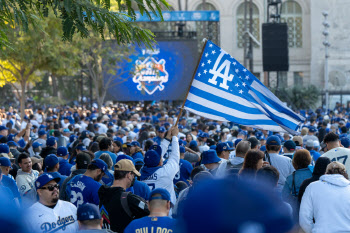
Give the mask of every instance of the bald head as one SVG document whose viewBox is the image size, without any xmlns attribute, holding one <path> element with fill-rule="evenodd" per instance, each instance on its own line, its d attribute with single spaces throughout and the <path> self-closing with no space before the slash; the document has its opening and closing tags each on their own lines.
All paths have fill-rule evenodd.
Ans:
<svg viewBox="0 0 350 233">
<path fill-rule="evenodd" d="M 248 141 L 242 141 L 238 143 L 236 147 L 236 157 L 239 157 L 244 158 L 246 153 L 251 149 L 251 143 Z"/>
</svg>

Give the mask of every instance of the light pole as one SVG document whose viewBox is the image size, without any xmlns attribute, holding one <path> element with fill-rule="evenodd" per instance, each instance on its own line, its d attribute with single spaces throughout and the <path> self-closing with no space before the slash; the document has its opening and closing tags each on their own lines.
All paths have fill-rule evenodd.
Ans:
<svg viewBox="0 0 350 233">
<path fill-rule="evenodd" d="M 328 84 L 329 80 L 328 71 L 328 63 L 329 53 L 328 48 L 330 47 L 330 43 L 328 41 L 329 32 L 328 29 L 330 26 L 329 22 L 327 21 L 328 13 L 327 11 L 323 11 L 322 14 L 324 16 L 324 20 L 323 23 L 324 29 L 322 33 L 323 34 L 325 38 L 324 39 L 323 44 L 325 47 L 325 54 L 324 73 L 325 84 L 324 86 L 325 92 L 325 96 L 326 112 L 328 111 L 329 107 L 329 95 Z"/>
</svg>

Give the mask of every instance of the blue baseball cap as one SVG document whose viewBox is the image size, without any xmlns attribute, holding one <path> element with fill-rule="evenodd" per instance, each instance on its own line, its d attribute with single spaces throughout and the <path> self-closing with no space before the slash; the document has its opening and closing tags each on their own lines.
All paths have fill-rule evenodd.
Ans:
<svg viewBox="0 0 350 233">
<path fill-rule="evenodd" d="M 0 131 L 4 130 L 8 130 L 8 128 L 4 126 L 0 126 Z"/>
<path fill-rule="evenodd" d="M 12 168 L 10 159 L 5 157 L 0 157 L 0 166 L 8 167 Z"/>
<path fill-rule="evenodd" d="M 233 142 L 232 141 L 228 141 L 225 143 L 227 143 L 229 147 L 233 148 L 234 146 Z"/>
<path fill-rule="evenodd" d="M 154 189 L 150 194 L 149 197 L 149 201 L 156 200 L 163 200 L 170 201 L 171 199 L 170 194 L 166 189 L 160 188 L 156 188 L 158 189 Z M 159 194 L 161 196 L 159 196 L 155 194 Z"/>
<path fill-rule="evenodd" d="M 240 138 L 238 139 L 236 139 L 234 143 L 235 148 L 236 148 L 239 142 L 243 140 Z"/>
<path fill-rule="evenodd" d="M 65 133 L 71 133 L 71 131 L 67 128 L 66 128 L 62 131 Z"/>
<path fill-rule="evenodd" d="M 13 140 L 15 137 L 15 135 L 13 134 L 9 134 L 7 138 L 9 142 L 10 141 L 14 141 Z"/>
<path fill-rule="evenodd" d="M 169 122 L 165 122 L 164 125 L 165 126 L 163 127 L 170 126 L 170 123 Z"/>
<path fill-rule="evenodd" d="M 44 130 L 39 130 L 38 133 L 39 136 L 45 135 L 48 133 Z"/>
<path fill-rule="evenodd" d="M 48 146 L 54 146 L 57 141 L 55 137 L 51 136 L 48 138 L 47 138 L 46 142 L 46 146 L 50 147 Z"/>
<path fill-rule="evenodd" d="M 350 139 L 346 137 L 342 137 L 340 140 L 341 144 L 346 148 L 349 148 L 350 144 Z"/>
<path fill-rule="evenodd" d="M 316 132 L 317 130 L 314 126 L 310 126 L 309 128 L 309 132 Z"/>
<path fill-rule="evenodd" d="M 166 129 L 163 127 L 159 127 L 158 132 L 164 133 L 165 131 L 166 133 Z"/>
<path fill-rule="evenodd" d="M 49 173 L 45 173 L 43 174 L 36 179 L 35 184 L 36 189 L 40 189 L 41 188 L 48 183 L 53 180 L 55 180 L 58 184 L 61 179 L 60 177 L 55 177 L 51 174 Z"/>
<path fill-rule="evenodd" d="M 137 141 L 132 141 L 131 144 L 131 146 L 136 146 L 141 147 L 139 142 Z"/>
<path fill-rule="evenodd" d="M 184 146 L 188 143 L 187 142 L 181 139 L 179 139 L 179 144 L 180 146 Z"/>
<path fill-rule="evenodd" d="M 273 136 L 268 137 L 266 143 L 268 145 L 275 145 L 279 146 L 281 145 L 281 141 L 279 137 L 275 135 L 271 135 Z"/>
<path fill-rule="evenodd" d="M 103 160 L 99 159 L 96 159 L 92 160 L 91 164 L 95 165 L 96 166 L 100 169 L 106 174 L 109 173 L 108 170 L 108 166 Z"/>
<path fill-rule="evenodd" d="M 154 150 L 160 155 L 162 155 L 162 148 L 158 145 L 154 145 L 150 146 L 149 150 Z"/>
<path fill-rule="evenodd" d="M 228 179 L 210 179 L 201 181 L 196 187 L 193 192 L 190 192 L 183 204 L 184 209 L 178 220 L 179 226 L 178 232 L 185 233 L 199 232 L 203 233 L 222 232 L 226 232 L 239 233 L 237 232 L 281 233 L 290 232 L 294 226 L 293 220 L 289 213 L 288 208 L 276 194 L 271 191 L 271 187 L 262 182 L 252 181 L 256 179 Z"/>
<path fill-rule="evenodd" d="M 204 131 L 201 135 L 202 138 L 209 138 L 209 134 L 205 132 Z"/>
<path fill-rule="evenodd" d="M 32 146 L 34 149 L 39 147 L 43 145 L 42 144 L 38 142 L 34 142 L 32 145 Z"/>
<path fill-rule="evenodd" d="M 77 220 L 82 221 L 88 220 L 101 219 L 100 211 L 99 210 L 98 206 L 90 203 L 85 203 L 87 204 L 80 205 L 78 206 L 77 211 Z"/>
<path fill-rule="evenodd" d="M 77 136 L 73 134 L 71 135 L 70 135 L 69 139 L 70 143 L 73 143 L 77 137 Z"/>
<path fill-rule="evenodd" d="M 113 136 L 113 141 L 118 141 L 123 144 L 123 142 L 122 138 L 115 136 L 114 138 Z"/>
<path fill-rule="evenodd" d="M 10 151 L 9 146 L 5 143 L 1 143 L 0 146 L 0 153 L 4 153 L 8 154 Z"/>
<path fill-rule="evenodd" d="M 120 156 L 119 154 L 116 160 L 116 162 L 117 164 L 120 160 L 125 159 L 132 160 L 130 161 L 134 162 L 133 158 L 130 156 L 124 154 L 120 154 Z"/>
<path fill-rule="evenodd" d="M 76 147 L 76 149 L 82 151 L 86 151 L 87 149 L 85 145 L 80 145 Z"/>
<path fill-rule="evenodd" d="M 179 147 L 180 149 L 180 153 L 185 153 L 186 152 L 185 147 L 181 146 Z"/>
<path fill-rule="evenodd" d="M 161 159 L 161 154 L 160 154 L 155 150 L 151 149 L 147 151 L 145 155 L 144 162 L 147 167 L 154 167 L 158 166 L 159 163 Z"/>
<path fill-rule="evenodd" d="M 58 165 L 59 161 L 57 156 L 53 154 L 49 154 L 44 160 L 45 167 L 46 169 L 53 168 L 57 163 Z"/>
<path fill-rule="evenodd" d="M 210 148 L 212 150 L 216 150 L 216 145 L 211 145 Z"/>
<path fill-rule="evenodd" d="M 235 149 L 233 148 L 231 148 L 228 143 L 222 142 L 223 143 L 218 143 L 216 147 L 216 151 L 217 153 L 221 153 L 223 151 L 231 151 Z"/>
<path fill-rule="evenodd" d="M 26 145 L 26 143 L 24 139 L 22 138 L 18 141 L 18 145 L 22 148 L 24 148 Z"/>
<path fill-rule="evenodd" d="M 17 148 L 18 144 L 14 141 L 8 141 L 7 144 L 9 146 L 16 146 Z"/>
<path fill-rule="evenodd" d="M 67 147 L 63 146 L 60 146 L 57 150 L 57 156 L 64 156 L 68 155 L 68 152 Z"/>
<path fill-rule="evenodd" d="M 197 141 L 193 140 L 189 143 L 189 147 L 197 147 L 198 145 Z"/>
<path fill-rule="evenodd" d="M 40 124 L 39 129 L 46 128 L 46 126 L 45 125 L 41 125 Z"/>
<path fill-rule="evenodd" d="M 221 161 L 221 160 L 218 156 L 216 151 L 211 149 L 207 151 L 204 151 L 202 154 L 203 158 L 202 159 L 202 164 L 206 164 L 217 163 Z"/>
<path fill-rule="evenodd" d="M 143 158 L 137 158 L 134 160 L 134 164 L 137 165 L 142 165 L 143 166 L 145 164 Z"/>
</svg>

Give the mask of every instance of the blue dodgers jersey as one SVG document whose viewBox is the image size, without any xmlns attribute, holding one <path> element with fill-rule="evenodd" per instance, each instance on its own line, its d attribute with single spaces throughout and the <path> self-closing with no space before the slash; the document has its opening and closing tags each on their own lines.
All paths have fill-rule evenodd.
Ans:
<svg viewBox="0 0 350 233">
<path fill-rule="evenodd" d="M 77 175 L 68 182 L 66 190 L 67 195 L 70 197 L 70 202 L 76 206 L 77 207 L 83 204 L 87 203 L 91 203 L 99 206 L 99 202 L 98 191 L 101 186 L 101 184 L 90 177 L 83 175 Z"/>
<path fill-rule="evenodd" d="M 178 181 L 183 181 L 189 184 L 188 180 L 189 180 L 191 172 L 192 172 L 193 168 L 192 164 L 186 160 L 182 159 L 180 159 L 180 163 L 179 164 L 180 168 L 173 181 L 175 185 Z"/>
<path fill-rule="evenodd" d="M 166 233 L 172 233 L 174 230 L 176 222 L 176 220 L 169 217 L 149 217 L 147 216 L 133 221 L 125 228 L 124 233 L 159 233 L 157 232 Z"/>
</svg>

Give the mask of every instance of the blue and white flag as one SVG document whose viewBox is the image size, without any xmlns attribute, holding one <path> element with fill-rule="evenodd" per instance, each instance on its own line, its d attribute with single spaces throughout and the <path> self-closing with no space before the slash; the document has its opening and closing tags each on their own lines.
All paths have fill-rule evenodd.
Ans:
<svg viewBox="0 0 350 233">
<path fill-rule="evenodd" d="M 227 121 L 256 128 L 278 132 L 287 132 L 295 134 L 297 130 L 304 118 L 294 112 L 283 103 L 250 72 L 235 59 L 222 49 L 210 41 L 207 41 L 199 64 L 184 106 L 186 110 L 210 119 L 220 121 Z"/>
</svg>

